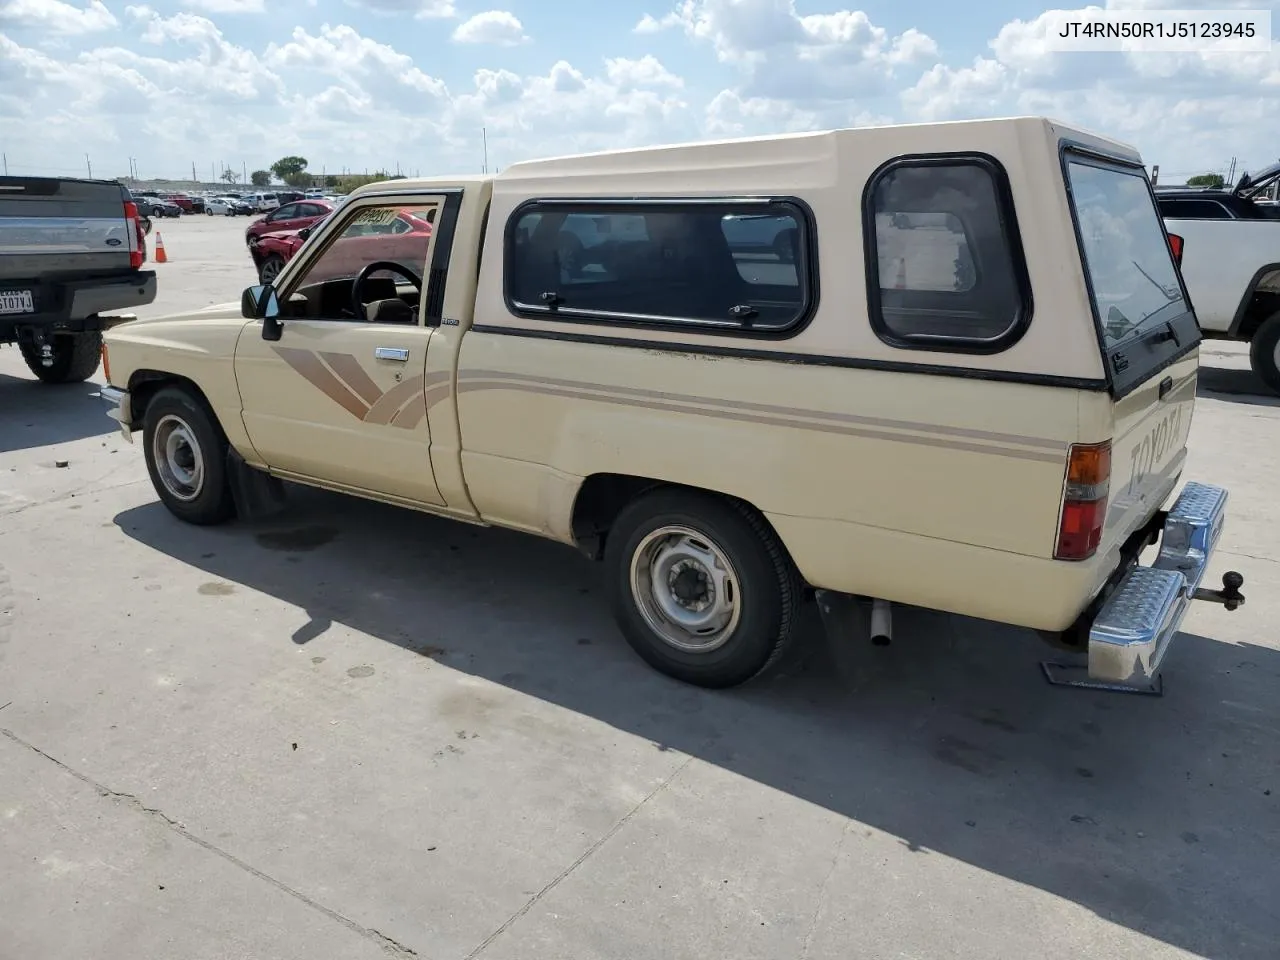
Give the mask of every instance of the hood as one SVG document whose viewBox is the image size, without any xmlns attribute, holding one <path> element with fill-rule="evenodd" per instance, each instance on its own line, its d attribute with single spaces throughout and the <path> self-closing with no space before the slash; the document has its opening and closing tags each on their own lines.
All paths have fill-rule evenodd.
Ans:
<svg viewBox="0 0 1280 960">
<path fill-rule="evenodd" d="M 216 318 L 242 318 L 240 300 L 214 304 L 195 310 L 190 310 L 179 313 L 169 313 L 161 315 L 139 318 L 120 325 L 112 329 L 129 328 L 151 324 L 174 321 Z"/>
<path fill-rule="evenodd" d="M 1280 177 L 1280 161 L 1264 168 L 1257 173 L 1252 175 L 1247 173 L 1243 175 L 1232 192 L 1237 196 L 1248 197 L 1258 192 Z"/>
</svg>

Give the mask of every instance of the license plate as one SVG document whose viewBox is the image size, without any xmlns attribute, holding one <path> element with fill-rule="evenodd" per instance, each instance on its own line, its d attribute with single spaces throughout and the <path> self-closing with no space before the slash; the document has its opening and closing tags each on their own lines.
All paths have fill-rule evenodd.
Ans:
<svg viewBox="0 0 1280 960">
<path fill-rule="evenodd" d="M 11 314 L 34 313 L 34 304 L 33 295 L 30 290 L 9 290 L 0 292 L 0 314 Z"/>
</svg>

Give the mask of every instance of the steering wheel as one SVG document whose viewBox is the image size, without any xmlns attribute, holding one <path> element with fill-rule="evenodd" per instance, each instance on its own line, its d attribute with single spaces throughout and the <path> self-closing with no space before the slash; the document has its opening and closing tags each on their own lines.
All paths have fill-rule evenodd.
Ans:
<svg viewBox="0 0 1280 960">
<path fill-rule="evenodd" d="M 410 281 L 421 292 L 423 288 L 423 282 L 422 278 L 404 265 L 390 261 L 373 261 L 364 266 L 359 272 L 352 283 L 352 309 L 356 317 L 362 321 L 367 321 L 367 314 L 362 297 L 363 288 L 367 280 L 373 273 L 384 270 L 397 274 Z"/>
</svg>

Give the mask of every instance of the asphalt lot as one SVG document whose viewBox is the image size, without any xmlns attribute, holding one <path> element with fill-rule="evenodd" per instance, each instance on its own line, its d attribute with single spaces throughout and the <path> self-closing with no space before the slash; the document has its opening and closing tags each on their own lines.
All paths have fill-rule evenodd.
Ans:
<svg viewBox="0 0 1280 960">
<path fill-rule="evenodd" d="M 0 356 L 0 960 L 422 957 L 434 960 L 909 958 L 992 960 L 1050 957 L 1275 959 L 1280 938 L 1280 641 L 1271 625 L 1280 621 L 1280 400 L 1259 396 L 1239 345 L 1207 344 L 1188 474 L 1232 489 L 1231 520 L 1212 572 L 1243 571 L 1248 604 L 1235 614 L 1198 604 L 1169 660 L 1162 699 L 1049 688 L 1037 666 L 1054 652 L 1024 632 L 917 611 L 899 611 L 893 647 L 858 651 L 836 672 L 814 628 L 810 655 L 770 681 L 719 694 L 686 687 L 655 674 L 630 653 L 610 622 L 592 566 L 565 547 L 307 490 L 270 523 L 205 530 L 179 525 L 155 500 L 139 450 L 112 432 L 91 385 L 37 386 L 12 348 Z M 158 221 L 169 256 L 150 315 L 229 300 L 255 279 L 242 239 L 246 218 Z"/>
</svg>

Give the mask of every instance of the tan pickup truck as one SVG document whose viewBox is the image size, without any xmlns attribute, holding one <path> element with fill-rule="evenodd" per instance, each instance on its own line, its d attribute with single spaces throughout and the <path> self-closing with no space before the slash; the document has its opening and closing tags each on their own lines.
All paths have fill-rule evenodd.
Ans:
<svg viewBox="0 0 1280 960">
<path fill-rule="evenodd" d="M 1151 684 L 1192 598 L 1239 606 L 1241 577 L 1230 573 L 1219 591 L 1199 585 L 1225 522 L 1226 490 L 1196 482 L 1179 487 L 1194 404 L 1200 336 L 1139 156 L 1131 147 L 1037 118 L 849 130 L 615 152 L 516 164 L 494 176 L 393 181 L 364 187 L 311 236 L 271 285 L 246 289 L 241 302 L 168 319 L 129 322 L 106 336 L 107 400 L 126 437 L 138 430 L 158 497 L 182 521 L 216 524 L 279 494 L 279 478 L 571 543 L 602 562 L 620 632 L 653 667 L 694 684 L 728 687 L 760 674 L 793 639 L 802 605 L 819 593 L 837 598 L 868 635 L 889 636 L 893 604 L 909 604 L 1020 625 L 1086 656 L 1088 682 L 1140 689 Z M 1152 565 L 1138 562 L 1159 541 Z"/>
</svg>

